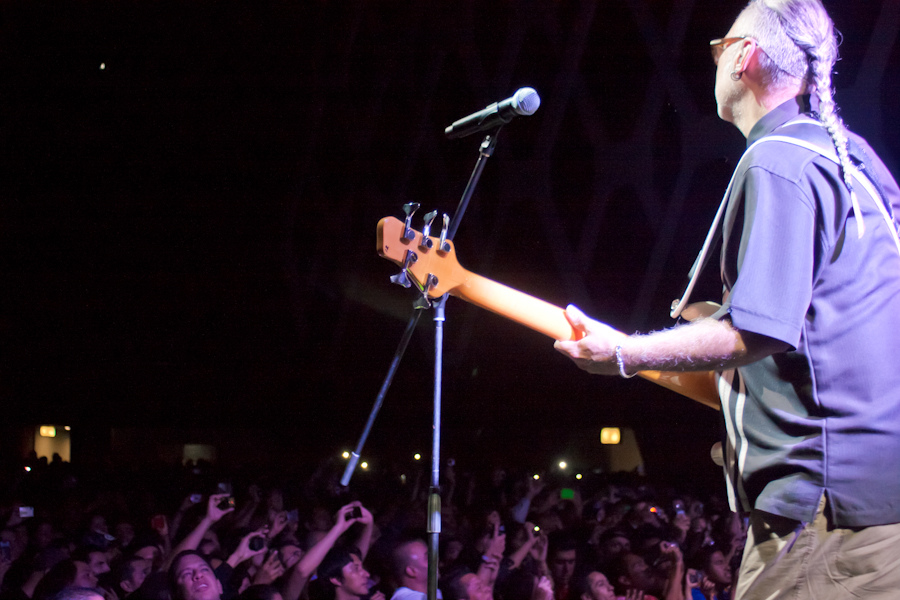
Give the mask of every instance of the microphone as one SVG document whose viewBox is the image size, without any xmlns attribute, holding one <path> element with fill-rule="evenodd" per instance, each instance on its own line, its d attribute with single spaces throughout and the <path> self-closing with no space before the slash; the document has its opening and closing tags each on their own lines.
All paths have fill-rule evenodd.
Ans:
<svg viewBox="0 0 900 600">
<path fill-rule="evenodd" d="M 477 112 L 458 120 L 445 129 L 445 135 L 451 139 L 461 138 L 475 133 L 499 127 L 509 122 L 517 115 L 527 116 L 532 114 L 540 107 L 540 98 L 535 89 L 528 87 L 524 87 L 515 92 L 513 96 L 500 102 L 496 102 Z"/>
</svg>

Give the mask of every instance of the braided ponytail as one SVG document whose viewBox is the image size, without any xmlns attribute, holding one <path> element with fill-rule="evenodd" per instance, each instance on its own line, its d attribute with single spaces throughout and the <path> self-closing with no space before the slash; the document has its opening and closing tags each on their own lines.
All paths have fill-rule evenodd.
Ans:
<svg viewBox="0 0 900 600">
<path fill-rule="evenodd" d="M 831 74 L 838 55 L 838 40 L 835 34 L 833 23 L 819 0 L 752 0 L 745 11 L 756 31 L 750 34 L 758 36 L 760 46 L 772 59 L 773 68 L 805 81 L 807 88 L 817 96 L 819 103 L 817 118 L 827 129 L 838 156 L 843 180 L 850 193 L 860 238 L 865 233 L 858 201 L 851 179 L 857 170 L 849 156 L 847 133 L 834 99 Z M 779 81 L 778 73 L 771 73 L 771 81 Z"/>
</svg>

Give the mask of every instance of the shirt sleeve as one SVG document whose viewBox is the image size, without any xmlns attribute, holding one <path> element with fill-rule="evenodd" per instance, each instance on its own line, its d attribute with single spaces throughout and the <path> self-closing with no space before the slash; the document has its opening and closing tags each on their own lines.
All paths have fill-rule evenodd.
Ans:
<svg viewBox="0 0 900 600">
<path fill-rule="evenodd" d="M 815 212 L 813 202 L 799 184 L 760 167 L 750 167 L 743 181 L 743 227 L 736 262 L 737 276 L 726 303 L 733 324 L 739 329 L 749 331 L 783 341 L 796 349 L 812 295 L 815 246 Z"/>
</svg>

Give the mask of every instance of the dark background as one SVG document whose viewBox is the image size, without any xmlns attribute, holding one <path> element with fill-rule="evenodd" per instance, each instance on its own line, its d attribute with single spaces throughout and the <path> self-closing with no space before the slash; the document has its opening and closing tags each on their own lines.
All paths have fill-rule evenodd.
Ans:
<svg viewBox="0 0 900 600">
<path fill-rule="evenodd" d="M 745 141 L 736 129 L 716 118 L 708 40 L 724 35 L 743 3 L 720 0 L 636 0 L 589 2 L 440 2 L 24 2 L 0 3 L 0 142 L 2 149 L 0 264 L 2 287 L 0 394 L 6 424 L 71 423 L 99 433 L 118 427 L 264 432 L 295 458 L 354 445 L 406 322 L 412 297 L 387 279 L 396 269 L 374 252 L 375 223 L 411 200 L 452 214 L 476 158 L 481 135 L 450 142 L 441 133 L 450 122 L 529 85 L 542 95 L 540 111 L 505 127 L 456 241 L 460 263 L 474 271 L 561 305 L 570 302 L 626 331 L 666 328 L 669 301 L 678 295 Z M 456 300 L 449 301 L 445 343 L 444 454 L 537 461 L 568 452 L 590 461 L 601 425 L 635 427 L 651 472 L 672 474 L 710 465 L 705 452 L 718 434 L 717 414 L 647 383 L 586 376 L 552 349 L 550 339 Z M 899 3 L 894 0 L 825 3 L 844 35 L 835 96 L 850 127 L 865 136 L 895 172 L 900 158 Z M 426 450 L 431 436 L 432 340 L 430 314 L 422 319 L 367 447 L 373 455 Z M 702 294 L 715 299 L 717 284 L 708 280 Z"/>
</svg>

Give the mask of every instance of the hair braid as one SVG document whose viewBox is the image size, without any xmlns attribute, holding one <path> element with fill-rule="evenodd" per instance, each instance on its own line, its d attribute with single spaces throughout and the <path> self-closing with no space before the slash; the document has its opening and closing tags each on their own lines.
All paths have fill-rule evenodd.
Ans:
<svg viewBox="0 0 900 600">
<path fill-rule="evenodd" d="M 858 222 L 857 226 L 860 237 L 864 231 L 858 200 L 853 187 L 852 178 L 857 169 L 850 159 L 847 133 L 833 97 L 832 70 L 838 58 L 838 41 L 832 21 L 819 0 L 751 0 L 750 6 L 755 5 L 762 12 L 769 11 L 775 15 L 785 38 L 804 54 L 808 67 L 805 81 L 811 92 L 815 93 L 819 101 L 817 118 L 827 129 L 838 156 L 842 178 L 851 195 L 851 200 Z"/>
<path fill-rule="evenodd" d="M 810 54 L 810 70 L 816 95 L 819 101 L 818 119 L 825 126 L 831 137 L 840 162 L 843 180 L 850 191 L 853 192 L 851 177 L 856 168 L 851 161 L 848 148 L 848 140 L 843 122 L 839 115 L 833 96 L 831 77 L 832 66 L 818 59 L 814 54 Z"/>
</svg>

